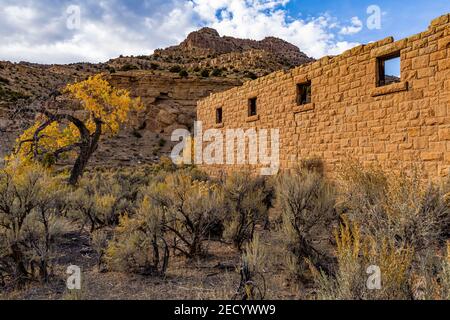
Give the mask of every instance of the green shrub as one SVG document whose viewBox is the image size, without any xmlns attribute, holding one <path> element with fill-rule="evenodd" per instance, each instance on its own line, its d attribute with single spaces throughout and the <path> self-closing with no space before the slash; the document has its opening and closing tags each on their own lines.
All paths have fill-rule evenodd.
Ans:
<svg viewBox="0 0 450 320">
<path fill-rule="evenodd" d="M 203 69 L 200 74 L 202 76 L 200 77 L 207 78 L 208 78 L 210 74 L 210 71 L 207 69 Z"/>
<path fill-rule="evenodd" d="M 222 71 L 220 69 L 216 68 L 211 72 L 211 76 L 216 77 L 220 77 L 222 75 Z"/>
<path fill-rule="evenodd" d="M 182 70 L 181 66 L 177 65 L 170 67 L 169 71 L 173 73 L 180 73 Z"/>
<path fill-rule="evenodd" d="M 189 76 L 189 73 L 185 70 L 184 69 L 179 72 L 179 76 L 185 78 Z"/>
<path fill-rule="evenodd" d="M 120 71 L 124 71 L 125 73 L 125 71 L 138 70 L 139 68 L 139 67 L 133 64 L 128 63 L 124 65 L 120 68 Z"/>
</svg>

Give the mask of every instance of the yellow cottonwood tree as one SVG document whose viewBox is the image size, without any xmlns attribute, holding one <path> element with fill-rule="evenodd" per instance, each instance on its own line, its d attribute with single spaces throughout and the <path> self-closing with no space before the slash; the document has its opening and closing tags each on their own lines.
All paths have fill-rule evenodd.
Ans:
<svg viewBox="0 0 450 320">
<path fill-rule="evenodd" d="M 15 151 L 7 160 L 17 160 L 24 163 L 35 161 L 43 162 L 50 165 L 56 163 L 60 158 L 65 157 L 76 156 L 69 180 L 70 184 L 74 185 L 82 175 L 91 156 L 95 152 L 102 137 L 107 136 L 111 137 L 118 133 L 120 126 L 128 121 L 131 112 L 142 110 L 143 106 L 139 98 L 133 100 L 128 91 L 113 88 L 100 74 L 81 82 L 69 85 L 63 90 L 64 98 L 58 100 L 54 97 L 53 102 L 57 107 L 41 106 L 37 111 L 42 115 L 36 123 L 24 132 L 17 140 Z M 60 113 L 64 109 L 57 104 L 77 101 L 87 113 L 85 120 L 68 113 Z M 54 112 L 49 109 L 58 110 Z"/>
</svg>

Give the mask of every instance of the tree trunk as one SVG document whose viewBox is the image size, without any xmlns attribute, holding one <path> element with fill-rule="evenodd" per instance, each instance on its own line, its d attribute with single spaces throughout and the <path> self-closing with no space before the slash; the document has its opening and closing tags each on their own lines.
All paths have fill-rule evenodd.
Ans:
<svg viewBox="0 0 450 320">
<path fill-rule="evenodd" d="M 71 175 L 69 179 L 69 184 L 73 186 L 77 184 L 79 179 L 81 178 L 91 157 L 93 153 L 97 150 L 99 141 L 102 133 L 102 121 L 99 119 L 94 119 L 96 126 L 96 130 L 93 135 L 86 134 L 86 130 L 79 130 L 81 135 L 81 144 L 80 151 L 77 158 L 75 163 L 71 171 Z"/>
<path fill-rule="evenodd" d="M 73 186 L 77 184 L 81 176 L 82 176 L 87 165 L 90 157 L 91 156 L 89 152 L 89 146 L 83 146 L 81 149 L 79 154 L 71 171 L 71 174 L 69 180 L 69 184 Z"/>
</svg>

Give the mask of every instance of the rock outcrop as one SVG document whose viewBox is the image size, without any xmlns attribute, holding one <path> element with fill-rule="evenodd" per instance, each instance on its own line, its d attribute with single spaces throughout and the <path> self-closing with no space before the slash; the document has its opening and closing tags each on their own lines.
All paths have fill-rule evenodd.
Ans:
<svg viewBox="0 0 450 320">
<path fill-rule="evenodd" d="M 276 70 L 287 69 L 312 61 L 296 47 L 280 39 L 271 37 L 259 41 L 220 36 L 216 29 L 204 28 L 188 35 L 187 39 L 178 45 L 163 49 L 158 49 L 150 56 L 126 57 L 122 56 L 100 64 L 81 63 L 66 65 L 40 65 L 23 62 L 19 63 L 0 62 L 0 158 L 10 151 L 14 141 L 28 123 L 7 119 L 8 110 L 19 101 L 24 100 L 31 102 L 38 98 L 44 97 L 72 82 L 83 80 L 89 76 L 98 73 L 104 73 L 114 86 L 130 90 L 134 97 L 141 97 L 146 110 L 134 119 L 133 124 L 122 130 L 118 137 L 104 143 L 96 154 L 94 162 L 104 164 L 106 158 L 111 165 L 145 162 L 156 160 L 163 154 L 167 154 L 171 150 L 170 135 L 177 128 L 191 128 L 196 117 L 196 109 L 197 101 L 209 95 L 241 85 L 244 81 L 265 75 Z"/>
</svg>

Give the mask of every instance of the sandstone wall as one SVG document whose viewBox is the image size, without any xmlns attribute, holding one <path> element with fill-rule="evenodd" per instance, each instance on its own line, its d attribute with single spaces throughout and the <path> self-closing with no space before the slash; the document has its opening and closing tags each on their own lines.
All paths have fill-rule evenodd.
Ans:
<svg viewBox="0 0 450 320">
<path fill-rule="evenodd" d="M 147 71 L 136 71 L 132 72 L 121 72 L 111 75 L 110 81 L 113 86 L 129 90 L 133 96 L 141 98 L 146 110 L 139 116 L 140 126 L 152 131 L 170 135 L 173 129 L 179 127 L 191 127 L 196 117 L 196 109 L 197 101 L 213 93 L 226 90 L 241 84 L 240 80 L 224 78 L 182 78 L 175 74 L 153 74 Z"/>
<path fill-rule="evenodd" d="M 280 128 L 280 157 L 282 170 L 292 168 L 302 159 L 318 156 L 325 160 L 326 168 L 331 171 L 346 157 L 356 158 L 366 165 L 377 163 L 384 165 L 398 164 L 405 165 L 420 164 L 431 177 L 446 176 L 450 167 L 450 13 L 434 20 L 426 31 L 396 42 L 390 37 L 374 43 L 359 46 L 335 57 L 325 57 L 315 62 L 284 72 L 277 72 L 224 92 L 212 95 L 198 103 L 197 118 L 203 122 L 204 130 L 215 127 L 215 111 L 218 106 L 223 108 L 223 130 L 230 128 Z M 377 88 L 377 58 L 399 51 L 401 58 L 401 82 Z M 296 84 L 312 81 L 312 104 L 298 106 L 296 101 L 297 93 Z M 248 118 L 248 98 L 257 97 L 258 117 Z M 219 170 L 234 170 L 238 168 L 226 166 L 206 166 L 206 170 L 213 173 Z"/>
</svg>

